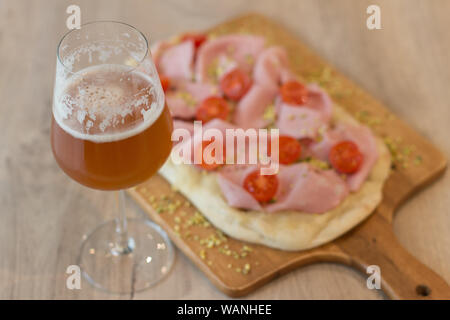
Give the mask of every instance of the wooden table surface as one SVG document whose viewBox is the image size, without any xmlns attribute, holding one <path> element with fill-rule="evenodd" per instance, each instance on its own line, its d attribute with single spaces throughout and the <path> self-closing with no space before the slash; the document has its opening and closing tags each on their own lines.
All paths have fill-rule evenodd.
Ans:
<svg viewBox="0 0 450 320">
<path fill-rule="evenodd" d="M 450 38 L 449 25 L 450 1 L 403 0 L 389 1 L 246 0 L 213 1 L 209 0 L 95 1 L 55 1 L 0 0 L 0 299 L 130 299 L 152 299 L 161 298 L 208 299 L 225 298 L 188 259 L 178 252 L 173 270 L 164 281 L 147 291 L 130 296 L 109 295 L 94 289 L 84 280 L 81 290 L 68 290 L 65 285 L 67 265 L 75 264 L 82 236 L 101 222 L 113 216 L 114 202 L 111 195 L 82 187 L 63 174 L 54 161 L 49 144 L 49 129 L 57 43 L 66 30 L 66 6 L 77 3 L 81 8 L 83 22 L 99 19 L 119 20 L 133 24 L 153 41 L 190 29 L 203 29 L 237 15 L 252 11 L 262 13 L 278 21 L 296 34 L 321 55 L 365 89 L 383 102 L 439 147 L 450 158 L 449 122 L 450 118 Z M 450 175 L 445 175 L 400 208 L 394 223 L 395 232 L 403 245 L 422 261 L 450 282 Z M 343 266 L 332 264 L 318 264 L 299 269 L 274 281 L 247 297 L 254 299 L 384 299 L 382 292 L 367 289 L 365 276 Z M 369 31 L 366 27 L 366 7 L 371 4 L 380 4 L 383 30 Z M 130 215 L 137 206 L 129 200 Z"/>
</svg>

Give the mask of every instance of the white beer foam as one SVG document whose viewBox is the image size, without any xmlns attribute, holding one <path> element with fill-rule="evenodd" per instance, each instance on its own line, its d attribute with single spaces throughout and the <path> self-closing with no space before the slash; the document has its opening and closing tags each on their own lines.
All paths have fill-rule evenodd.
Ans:
<svg viewBox="0 0 450 320">
<path fill-rule="evenodd" d="M 164 107 L 164 94 L 159 83 L 155 83 L 155 79 L 143 73 L 126 66 L 106 64 L 92 67 L 81 70 L 67 79 L 57 79 L 57 81 L 64 81 L 65 85 L 59 96 L 55 95 L 53 105 L 53 113 L 55 120 L 62 129 L 76 138 L 99 143 L 121 140 L 138 134 L 150 127 L 160 115 Z M 116 73 L 139 78 L 148 83 L 148 90 L 153 99 L 151 104 L 147 109 L 140 107 L 146 103 L 146 96 L 122 101 L 127 96 L 123 86 L 111 85 L 107 80 L 103 83 L 79 85 L 83 76 L 95 75 L 97 73 Z M 115 132 L 110 132 L 118 122 L 119 118 L 124 124 L 124 117 L 132 113 L 138 107 L 143 118 L 134 125 Z M 99 116 L 102 121 L 97 125 L 102 133 L 89 134 L 89 130 L 94 126 L 94 122 Z M 66 123 L 75 120 L 80 127 L 79 129 Z M 78 90 L 78 94 L 69 95 L 67 91 L 74 89 Z M 122 81 L 130 80 L 127 78 Z"/>
</svg>

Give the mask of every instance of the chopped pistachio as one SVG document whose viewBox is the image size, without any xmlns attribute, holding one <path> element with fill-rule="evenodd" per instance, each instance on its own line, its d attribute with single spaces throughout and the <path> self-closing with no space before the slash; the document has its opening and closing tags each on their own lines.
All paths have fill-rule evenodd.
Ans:
<svg viewBox="0 0 450 320">
<path fill-rule="evenodd" d="M 318 169 L 322 170 L 326 170 L 330 169 L 330 165 L 326 162 L 315 158 L 312 158 L 309 162 L 312 166 Z"/>
<path fill-rule="evenodd" d="M 254 63 L 254 59 L 253 55 L 249 54 L 245 56 L 245 58 L 246 62 L 250 65 L 253 65 Z"/>
<path fill-rule="evenodd" d="M 263 119 L 266 120 L 273 122 L 276 118 L 276 114 L 274 104 L 269 104 L 265 109 L 263 115 Z"/>
<path fill-rule="evenodd" d="M 417 165 L 418 165 L 422 164 L 423 160 L 423 158 L 419 155 L 417 155 L 414 160 L 414 164 Z"/>
<path fill-rule="evenodd" d="M 186 102 L 186 104 L 190 107 L 195 107 L 197 104 L 198 103 L 192 95 L 188 92 L 182 91 L 180 91 L 176 93 L 176 97 L 180 98 Z"/>
</svg>

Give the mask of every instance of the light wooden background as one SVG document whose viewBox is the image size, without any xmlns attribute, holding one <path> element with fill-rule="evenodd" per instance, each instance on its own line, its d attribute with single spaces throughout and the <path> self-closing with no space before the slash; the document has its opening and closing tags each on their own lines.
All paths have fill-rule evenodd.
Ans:
<svg viewBox="0 0 450 320">
<path fill-rule="evenodd" d="M 212 299 L 225 297 L 179 252 L 177 256 L 175 266 L 168 278 L 150 290 L 131 296 L 109 295 L 94 289 L 84 280 L 81 290 L 71 291 L 65 288 L 66 266 L 75 263 L 82 235 L 113 214 L 112 196 L 83 188 L 65 176 L 53 160 L 49 143 L 49 129 L 57 43 L 65 31 L 66 7 L 70 4 L 80 4 L 82 11 L 82 20 L 115 19 L 133 24 L 154 41 L 188 29 L 206 28 L 231 17 L 251 11 L 260 12 L 279 21 L 356 82 L 382 101 L 437 145 L 450 157 L 450 36 L 449 27 L 450 1 L 429 1 L 397 0 L 393 1 L 241 0 L 214 1 L 209 0 L 99 1 L 50 1 L 0 0 L 0 298 L 64 299 L 119 298 L 153 299 L 158 298 Z M 407 249 L 450 282 L 450 174 L 448 174 L 411 200 L 398 212 L 394 225 L 396 234 Z M 380 299 L 384 296 L 379 292 L 368 290 L 365 285 L 365 277 L 346 267 L 332 264 L 320 264 L 299 269 L 260 289 L 248 297 L 266 299 Z M 365 27 L 366 9 L 369 4 L 380 4 L 382 12 L 382 30 L 370 31 Z M 129 203 L 130 210 L 136 206 Z"/>
</svg>

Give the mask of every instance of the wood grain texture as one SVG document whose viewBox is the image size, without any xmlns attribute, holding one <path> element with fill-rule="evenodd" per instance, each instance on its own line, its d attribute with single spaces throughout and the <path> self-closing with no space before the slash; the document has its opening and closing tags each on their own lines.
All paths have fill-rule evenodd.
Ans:
<svg viewBox="0 0 450 320">
<path fill-rule="evenodd" d="M 383 190 L 383 199 L 375 213 L 355 229 L 330 244 L 302 252 L 285 252 L 217 236 L 217 229 L 210 226 L 193 229 L 187 222 L 192 222 L 197 211 L 194 207 L 181 205 L 175 210 L 169 210 L 171 205 L 187 203 L 185 198 L 175 194 L 163 179 L 156 177 L 139 187 L 129 190 L 131 194 L 149 214 L 151 218 L 164 227 L 177 245 L 208 277 L 221 290 L 232 297 L 246 295 L 276 277 L 303 265 L 320 262 L 338 262 L 353 266 L 365 272 L 368 266 L 377 265 L 382 273 L 382 286 L 389 297 L 397 299 L 450 299 L 450 288 L 442 278 L 406 252 L 392 233 L 392 219 L 395 209 L 417 190 L 433 181 L 444 172 L 447 162 L 445 156 L 437 149 L 377 101 L 340 74 L 282 27 L 261 15 L 250 14 L 222 24 L 207 31 L 212 36 L 234 33 L 246 33 L 263 36 L 268 44 L 286 47 L 291 68 L 296 74 L 305 79 L 319 82 L 341 106 L 371 126 L 375 133 L 386 140 L 392 150 L 395 169 L 391 173 Z M 155 196 L 164 198 L 167 194 L 168 200 L 155 200 Z M 421 161 L 415 163 L 419 154 Z M 251 247 L 251 252 L 244 250 Z"/>
<path fill-rule="evenodd" d="M 161 39 L 188 29 L 205 29 L 234 16 L 250 11 L 258 11 L 281 23 L 343 73 L 386 105 L 395 113 L 450 156 L 448 120 L 450 116 L 448 84 L 450 80 L 448 16 L 450 5 L 449 1 L 402 0 L 390 1 L 274 0 L 224 1 L 198 0 L 125 1 L 115 0 L 90 1 L 50 0 L 41 1 L 3 0 L 0 4 L 0 129 L 0 269 L 0 298 L 69 299 L 105 299 L 204 298 L 225 298 L 184 255 L 179 253 L 170 276 L 154 288 L 132 296 L 109 295 L 91 288 L 85 281 L 80 291 L 70 291 L 65 288 L 65 271 L 68 265 L 75 263 L 82 235 L 92 230 L 95 225 L 113 216 L 113 200 L 106 194 L 81 187 L 64 175 L 53 160 L 49 144 L 49 131 L 57 42 L 65 31 L 66 7 L 74 2 L 82 7 L 82 20 L 114 19 L 132 23 L 152 40 Z M 445 176 L 408 201 L 399 209 L 393 222 L 395 235 L 407 250 L 450 282 L 450 176 L 448 171 Z M 247 298 L 286 299 L 377 299 L 385 297 L 379 292 L 365 288 L 366 276 L 341 265 L 317 264 L 295 270 L 251 294 Z M 378 3 L 382 11 L 382 30 L 370 31 L 365 27 L 365 9 L 371 3 Z M 130 202 L 130 216 L 137 206 Z"/>
</svg>

